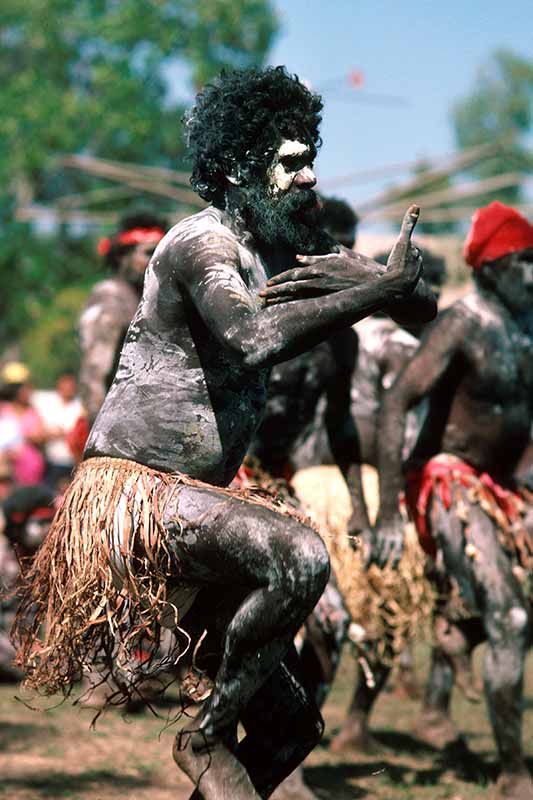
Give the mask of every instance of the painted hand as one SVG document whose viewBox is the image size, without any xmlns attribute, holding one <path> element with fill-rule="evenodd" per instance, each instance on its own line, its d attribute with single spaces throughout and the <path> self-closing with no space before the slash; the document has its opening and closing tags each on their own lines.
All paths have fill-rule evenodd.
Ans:
<svg viewBox="0 0 533 800">
<path fill-rule="evenodd" d="M 371 259 L 363 255 L 343 248 L 340 252 L 317 256 L 296 256 L 299 266 L 276 275 L 269 279 L 266 287 L 260 294 L 268 304 L 320 296 L 352 288 L 376 277 L 376 270 L 384 268 Z"/>
<path fill-rule="evenodd" d="M 419 207 L 411 206 L 405 214 L 399 237 L 391 253 L 385 274 L 382 267 L 372 259 L 359 253 L 342 248 L 340 252 L 317 256 L 298 255 L 296 258 L 300 266 L 283 272 L 270 278 L 265 289 L 260 292 L 260 297 L 269 305 L 324 295 L 356 287 L 373 280 L 377 280 L 384 275 L 394 279 L 399 299 L 410 293 L 415 287 L 421 274 L 421 257 L 417 249 L 411 246 L 410 239 L 419 214 Z"/>
<path fill-rule="evenodd" d="M 390 254 L 387 264 L 387 274 L 397 276 L 401 293 L 408 295 L 415 289 L 422 272 L 422 257 L 419 250 L 411 244 L 411 237 L 419 217 L 420 210 L 418 206 L 411 205 L 404 216 L 399 236 Z"/>
<path fill-rule="evenodd" d="M 389 563 L 394 568 L 396 568 L 403 554 L 404 540 L 403 521 L 399 518 L 388 523 L 377 526 L 374 532 L 370 562 L 382 568 Z"/>
</svg>

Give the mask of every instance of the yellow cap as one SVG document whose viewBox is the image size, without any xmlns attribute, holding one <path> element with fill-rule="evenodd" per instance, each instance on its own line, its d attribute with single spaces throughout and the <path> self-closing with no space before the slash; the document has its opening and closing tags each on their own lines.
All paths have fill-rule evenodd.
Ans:
<svg viewBox="0 0 533 800">
<path fill-rule="evenodd" d="M 1 379 L 4 384 L 18 384 L 27 382 L 30 378 L 30 372 L 27 366 L 20 362 L 8 362 L 3 368 L 0 375 Z"/>
</svg>

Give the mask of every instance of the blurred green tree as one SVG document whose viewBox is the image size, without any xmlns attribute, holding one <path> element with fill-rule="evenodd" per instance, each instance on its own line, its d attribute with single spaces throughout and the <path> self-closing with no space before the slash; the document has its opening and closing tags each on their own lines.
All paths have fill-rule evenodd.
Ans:
<svg viewBox="0 0 533 800">
<path fill-rule="evenodd" d="M 508 173 L 524 173 L 524 178 L 533 168 L 533 158 L 531 154 L 531 135 L 533 131 L 533 60 L 507 50 L 497 50 L 480 71 L 474 87 L 471 92 L 454 105 L 452 115 L 458 148 L 464 149 L 489 142 L 501 142 L 502 146 L 498 154 L 473 166 L 465 172 L 478 178 L 487 178 Z M 477 205 L 485 204 L 496 198 L 509 203 L 521 202 L 522 186 L 518 185 L 500 188 L 496 192 L 488 192 L 482 197 L 476 199 Z"/>
<path fill-rule="evenodd" d="M 3 0 L 0 9 L 0 182 L 0 275 L 3 279 L 0 306 L 0 350 L 23 334 L 28 342 L 28 329 L 37 326 L 63 287 L 76 285 L 82 290 L 97 278 L 99 268 L 87 230 L 73 229 L 45 216 L 38 226 L 14 220 L 17 208 L 31 206 L 41 209 L 62 195 L 110 185 L 101 179 L 88 178 L 84 173 L 60 168 L 58 158 L 70 153 L 179 169 L 187 168 L 181 121 L 183 107 L 173 84 L 176 74 L 188 73 L 193 86 L 198 88 L 225 67 L 243 67 L 262 64 L 279 25 L 271 0 L 58 0 Z M 113 209 L 112 200 L 102 200 L 98 210 Z M 169 209 L 169 200 L 158 203 Z"/>
</svg>

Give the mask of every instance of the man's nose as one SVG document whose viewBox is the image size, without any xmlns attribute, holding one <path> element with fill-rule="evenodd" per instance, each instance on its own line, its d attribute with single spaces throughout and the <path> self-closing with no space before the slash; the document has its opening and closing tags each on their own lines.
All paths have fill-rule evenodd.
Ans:
<svg viewBox="0 0 533 800">
<path fill-rule="evenodd" d="M 294 185 L 300 188 L 311 188 L 315 186 L 317 181 L 313 170 L 309 167 L 305 167 L 299 170 L 294 179 Z"/>
</svg>

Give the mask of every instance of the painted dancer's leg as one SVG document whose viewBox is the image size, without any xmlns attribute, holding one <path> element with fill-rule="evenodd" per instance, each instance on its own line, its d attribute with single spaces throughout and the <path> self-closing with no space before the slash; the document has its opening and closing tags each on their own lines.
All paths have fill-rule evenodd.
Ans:
<svg viewBox="0 0 533 800">
<path fill-rule="evenodd" d="M 317 708 L 322 708 L 328 696 L 338 668 L 343 644 L 346 637 L 351 618 L 333 573 L 331 573 L 326 589 L 305 624 L 306 631 L 299 659 L 301 679 Z M 296 797 L 300 800 L 317 800 L 316 796 L 305 783 L 302 766 L 293 772 L 279 787 L 274 794 L 272 800 L 285 800 Z M 305 736 L 301 742 L 305 743 Z"/>
<path fill-rule="evenodd" d="M 228 746 L 245 768 L 260 797 L 267 797 L 304 759 L 321 739 L 324 725 L 319 710 L 303 684 L 300 660 L 292 645 L 282 662 L 252 698 L 242 713 L 240 721 L 245 729 L 246 735 L 237 746 L 236 739 Z M 216 659 L 210 656 L 218 647 L 218 631 L 215 635 L 204 640 L 200 649 L 198 661 L 201 669 L 206 668 L 210 675 L 216 674 Z M 199 619 L 201 627 L 213 617 L 213 610 L 209 608 L 209 591 L 200 595 L 194 610 L 195 621 Z M 227 611 L 234 600 L 228 599 L 217 611 L 213 627 L 217 628 L 227 616 Z M 304 786 L 299 788 L 297 797 L 302 800 L 314 795 Z M 196 789 L 190 800 L 201 800 L 203 794 Z"/>
<path fill-rule="evenodd" d="M 526 603 L 520 586 L 512 570 L 511 562 L 502 549 L 494 522 L 476 505 L 470 505 L 465 493 L 462 501 L 468 504 L 468 543 L 473 546 L 470 556 L 466 555 L 464 527 L 453 511 L 447 512 L 437 498 L 433 501 L 431 513 L 432 529 L 438 545 L 442 550 L 446 570 L 458 580 L 462 595 L 469 607 L 479 609 L 488 642 L 484 671 L 485 691 L 490 718 L 501 764 L 498 798 L 509 800 L 524 800 L 533 796 L 533 783 L 523 756 L 521 736 L 523 673 L 529 630 L 529 618 Z"/>
<path fill-rule="evenodd" d="M 278 666 L 289 648 L 298 629 L 317 602 L 328 578 L 329 562 L 326 549 L 320 537 L 304 525 L 264 507 L 206 489 L 182 487 L 175 508 L 166 509 L 165 517 L 169 547 L 176 560 L 176 569 L 182 579 L 223 593 L 225 586 L 242 587 L 243 598 L 225 631 L 222 658 L 211 697 L 205 703 L 187 747 L 175 749 L 175 759 L 195 779 L 191 759 L 207 750 L 211 752 L 232 735 L 236 723 L 251 699 Z M 209 798 L 202 781 L 201 790 Z"/>
<path fill-rule="evenodd" d="M 256 788 L 262 797 L 269 797 L 272 792 L 305 758 L 319 742 L 323 734 L 324 724 L 318 708 L 303 684 L 299 659 L 293 645 L 284 660 L 248 704 L 242 715 L 242 722 L 247 735 L 237 748 L 236 755 L 246 767 Z"/>
<path fill-rule="evenodd" d="M 362 668 L 358 666 L 357 683 L 347 717 L 339 732 L 333 740 L 330 747 L 332 752 L 339 753 L 351 750 L 370 753 L 384 749 L 371 735 L 368 724 L 370 715 L 376 701 L 384 687 L 391 671 L 390 667 L 373 659 L 372 673 L 374 681 L 373 685 L 368 685 L 365 673 Z"/>
<path fill-rule="evenodd" d="M 440 748 L 459 739 L 459 733 L 451 721 L 449 708 L 454 682 L 454 673 L 451 661 L 439 647 L 433 647 L 431 654 L 431 665 L 422 708 L 413 725 L 413 733 L 421 740 L 433 746 Z"/>
<path fill-rule="evenodd" d="M 318 603 L 306 622 L 306 634 L 300 654 L 303 681 L 320 709 L 325 703 L 335 677 L 344 643 L 346 638 L 351 619 L 335 577 L 332 572 L 328 583 Z"/>
</svg>

